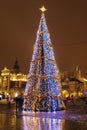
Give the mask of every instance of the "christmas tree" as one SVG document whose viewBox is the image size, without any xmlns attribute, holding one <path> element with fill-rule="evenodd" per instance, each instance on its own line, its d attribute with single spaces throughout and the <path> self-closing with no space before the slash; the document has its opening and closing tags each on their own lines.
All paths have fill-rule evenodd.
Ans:
<svg viewBox="0 0 87 130">
<path fill-rule="evenodd" d="M 33 54 L 32 59 L 30 66 L 29 77 L 27 84 L 26 82 L 26 87 L 24 97 L 25 95 L 24 104 L 24 109 L 28 110 L 37 111 L 55 111 L 62 110 L 63 108 L 61 96 L 61 93 L 60 84 L 58 80 L 58 70 L 54 55 L 52 43 L 50 37 L 50 36 L 46 22 L 45 15 L 44 13 L 46 10 L 43 5 L 43 7 L 39 9 L 42 11 L 39 27 L 37 33 L 36 42 L 35 42 Z"/>
</svg>

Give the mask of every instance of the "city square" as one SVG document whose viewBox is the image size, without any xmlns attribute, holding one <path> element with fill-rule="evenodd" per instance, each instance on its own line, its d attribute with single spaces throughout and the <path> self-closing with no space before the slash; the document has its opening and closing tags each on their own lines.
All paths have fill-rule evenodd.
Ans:
<svg viewBox="0 0 87 130">
<path fill-rule="evenodd" d="M 16 104 L 14 103 L 9 106 L 4 102 L 0 102 L 0 130 L 32 130 L 71 130 L 75 129 L 76 130 L 86 130 L 87 128 L 87 104 L 86 104 L 81 100 L 79 100 L 75 102 L 77 104 L 73 105 L 74 104 L 68 104 L 67 109 L 68 110 L 53 112 L 37 112 L 19 111 L 18 109 L 16 113 Z"/>
<path fill-rule="evenodd" d="M 84 54 L 86 57 L 86 35 L 85 28 L 84 31 L 84 35 L 81 35 L 81 32 L 78 27 L 82 26 L 81 30 L 84 26 L 81 22 L 77 23 L 77 21 L 81 21 L 80 15 L 83 19 L 84 24 L 86 11 L 85 13 L 84 8 L 85 10 L 85 4 L 79 1 L 80 9 L 77 2 L 75 4 L 67 2 L 63 5 L 59 4 L 61 13 L 62 15 L 62 9 L 64 9 L 64 17 L 68 14 L 70 19 L 65 19 L 58 23 L 61 25 L 62 34 L 61 31 L 54 34 L 60 34 L 57 40 L 58 45 L 50 39 L 53 35 L 49 32 L 52 28 L 48 29 L 48 25 L 56 27 L 51 22 L 47 22 L 48 17 L 46 17 L 52 15 L 52 8 L 51 6 L 50 15 L 48 9 L 51 5 L 56 12 L 52 18 L 54 19 L 58 15 L 58 8 L 56 11 L 55 9 L 56 4 L 53 5 L 52 3 L 48 4 L 44 1 L 48 8 L 43 5 L 39 9 L 40 15 L 41 13 L 40 19 L 37 30 L 34 45 L 31 40 L 28 39 L 33 39 L 33 35 L 29 35 L 27 38 L 28 33 L 26 28 L 25 31 L 21 30 L 29 25 L 21 23 L 24 19 L 27 24 L 27 10 L 30 15 L 29 22 L 33 18 L 38 17 L 38 13 L 35 14 L 34 9 L 36 9 L 35 3 L 31 2 L 32 6 L 34 3 L 34 8 L 26 8 L 27 6 L 26 2 L 22 3 L 21 1 L 22 8 L 17 5 L 17 3 L 3 4 L 1 5 L 5 5 L 5 10 L 4 8 L 0 9 L 3 10 L 2 16 L 6 18 L 8 17 L 10 22 L 6 19 L 6 24 L 4 24 L 3 19 L 0 22 L 8 28 L 7 23 L 10 27 L 8 30 L 8 32 L 12 29 L 11 31 L 16 34 L 13 39 L 11 33 L 7 33 L 9 36 L 5 35 L 9 41 L 11 40 L 15 43 L 16 47 L 8 47 L 9 42 L 7 42 L 8 40 L 3 39 L 3 43 L 7 44 L 7 50 L 9 50 L 9 54 L 5 57 L 5 61 L 1 61 L 4 59 L 5 52 L 3 56 L 1 51 L 1 55 L 3 58 L 1 58 L 0 83 L 0 130 L 86 130 L 87 128 L 87 86 L 86 59 L 82 58 Z M 28 27 L 31 27 L 30 32 L 35 30 L 34 23 L 30 22 L 31 25 Z M 64 31 L 63 27 L 67 25 L 68 29 L 65 34 L 62 36 Z M 13 61 L 14 53 L 16 59 L 14 63 L 13 67 L 11 67 L 12 59 Z M 18 58 L 22 60 L 20 65 L 24 68 L 20 69 Z M 76 20 L 73 27 L 73 22 L 71 23 L 73 16 Z M 20 25 L 20 29 L 16 28 L 16 21 Z M 29 62 L 27 62 L 28 57 L 26 58 L 27 51 L 29 54 Z M 69 7 L 74 7 L 76 12 L 73 14 L 73 9 Z M 38 0 L 37 5 L 43 3 Z M 26 47 L 26 54 L 24 54 L 24 47 Z M 80 13 L 77 18 L 78 9 Z M 7 10 L 8 14 L 3 12 Z M 22 18 L 21 22 L 17 20 Z M 17 7 L 18 11 L 15 10 L 17 9 L 13 7 Z M 21 17 L 19 17 L 18 13 L 19 12 Z M 75 27 L 76 25 L 78 25 L 76 30 Z M 64 37 L 62 42 L 61 37 Z M 25 41 L 30 44 L 25 44 Z M 72 16 L 71 14 L 69 11 L 72 11 Z M 24 35 L 26 38 L 22 39 Z M 71 66 L 74 68 L 70 70 Z M 70 30 L 71 34 L 67 31 Z M 59 49 L 60 53 L 56 50 Z M 82 72 L 81 69 L 86 71 Z M 33 26 L 34 30 L 31 30 Z M 58 42 L 58 39 L 60 39 L 60 42 Z M 6 49 L 6 46 L 2 47 Z M 30 51 L 33 47 L 32 52 Z M 81 11 L 83 11 L 83 16 Z M 37 20 L 35 18 L 35 23 Z M 70 35 L 74 32 L 72 36 Z M 55 60 L 57 56 L 57 61 Z M 6 66 L 5 62 L 8 64 Z M 58 7 L 58 3 L 57 2 L 57 7 Z M 29 11 L 32 10 L 32 13 Z M 1 66 L 3 66 L 3 70 Z"/>
</svg>

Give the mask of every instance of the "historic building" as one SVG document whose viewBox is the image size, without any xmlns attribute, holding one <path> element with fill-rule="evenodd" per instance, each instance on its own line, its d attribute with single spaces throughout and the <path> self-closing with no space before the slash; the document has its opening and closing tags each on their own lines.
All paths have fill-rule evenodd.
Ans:
<svg viewBox="0 0 87 130">
<path fill-rule="evenodd" d="M 26 83 L 28 79 L 27 75 L 24 74 L 20 72 L 20 69 L 17 58 L 15 62 L 12 70 L 10 70 L 6 67 L 3 67 L 5 68 L 1 71 L 0 82 L 0 99 L 2 98 L 6 98 L 9 94 L 12 97 L 17 97 L 15 96 L 21 95 L 23 94 L 25 89 Z M 81 72 L 78 66 L 76 66 L 73 71 L 70 72 L 68 71 L 61 72 L 59 75 L 60 83 L 61 83 L 62 95 L 64 98 L 67 97 L 74 95 L 72 96 L 77 97 L 78 97 L 87 95 L 87 79 L 83 77 L 82 78 Z"/>
<path fill-rule="evenodd" d="M 18 60 L 16 59 L 15 63 L 12 70 L 10 70 L 6 67 L 1 71 L 0 82 L 0 98 L 5 98 L 10 95 L 11 97 L 15 97 L 19 95 L 22 95 L 24 92 L 25 86 L 27 79 L 27 75 L 24 75 L 24 74 L 20 72 L 20 68 L 18 64 Z"/>
<path fill-rule="evenodd" d="M 73 94 L 74 97 L 78 97 L 86 95 L 87 91 L 87 79 L 83 77 L 82 78 L 81 72 L 78 66 L 76 66 L 73 71 L 70 72 L 66 71 L 62 73 L 60 73 L 61 84 L 62 90 L 62 96 L 65 97 L 71 97 Z"/>
</svg>

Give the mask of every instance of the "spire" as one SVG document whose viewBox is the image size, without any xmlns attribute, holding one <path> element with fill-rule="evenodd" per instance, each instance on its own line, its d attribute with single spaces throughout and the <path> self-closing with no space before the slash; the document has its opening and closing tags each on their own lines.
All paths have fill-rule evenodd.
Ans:
<svg viewBox="0 0 87 130">
<path fill-rule="evenodd" d="M 20 69 L 18 62 L 18 59 L 16 58 L 13 68 L 13 72 L 18 73 L 19 73 L 19 69 Z"/>
</svg>

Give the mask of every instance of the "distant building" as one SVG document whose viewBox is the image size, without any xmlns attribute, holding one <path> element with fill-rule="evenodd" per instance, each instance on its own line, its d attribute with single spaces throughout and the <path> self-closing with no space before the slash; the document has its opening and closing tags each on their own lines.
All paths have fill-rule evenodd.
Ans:
<svg viewBox="0 0 87 130">
<path fill-rule="evenodd" d="M 0 82 L 0 100 L 2 97 L 5 98 L 9 95 L 14 98 L 15 97 L 19 95 L 23 95 L 24 93 L 25 88 L 27 80 L 28 80 L 28 76 L 24 74 L 21 72 L 20 71 L 20 67 L 18 63 L 18 62 L 17 58 L 13 66 L 13 68 L 12 70 L 10 70 L 6 67 L 3 67 L 5 68 L 1 71 Z M 73 95 L 74 97 L 78 97 L 87 95 L 87 79 L 83 77 L 82 78 L 81 72 L 78 66 L 76 66 L 73 71 L 69 72 L 67 71 L 59 73 L 59 77 L 58 77 L 60 81 L 61 85 L 62 92 L 62 96 L 65 98 L 66 97 L 71 97 Z"/>
<path fill-rule="evenodd" d="M 17 95 L 22 95 L 24 92 L 25 87 L 27 80 L 27 75 L 26 75 L 22 73 L 21 73 L 19 68 L 20 68 L 18 64 L 18 60 L 16 59 L 15 63 L 12 70 L 10 70 L 6 67 L 1 71 L 0 82 L 0 96 L 1 94 L 0 98 L 3 94 L 5 98 L 9 95 L 12 97 L 19 96 Z"/>
<path fill-rule="evenodd" d="M 65 72 L 60 73 L 61 85 L 62 89 L 61 87 L 62 91 L 62 96 L 65 97 L 71 97 L 73 94 L 74 97 L 78 97 L 86 95 L 87 91 L 87 79 L 81 76 L 81 72 L 78 66 L 76 66 L 72 72 L 65 71 Z"/>
</svg>

